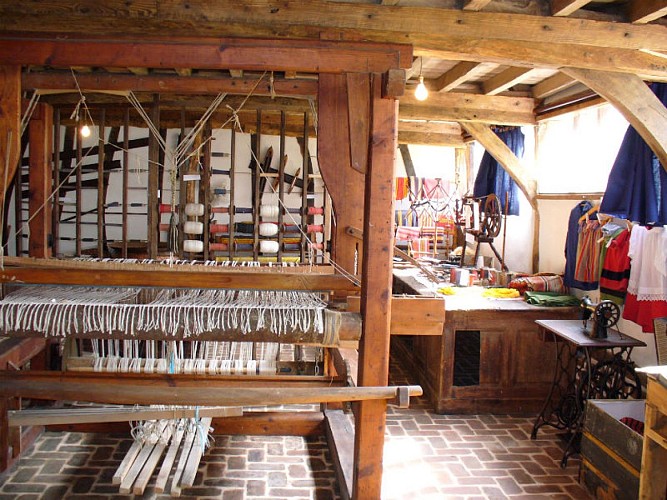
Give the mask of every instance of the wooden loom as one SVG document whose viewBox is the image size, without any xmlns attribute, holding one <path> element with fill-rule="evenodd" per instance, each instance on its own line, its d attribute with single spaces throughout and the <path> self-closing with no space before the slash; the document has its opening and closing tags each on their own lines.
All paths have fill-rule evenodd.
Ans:
<svg viewBox="0 0 667 500">
<path fill-rule="evenodd" d="M 345 392 L 327 395 L 321 386 L 330 385 L 331 380 L 303 381 L 298 376 L 271 382 L 270 393 L 277 397 L 272 403 L 356 401 L 354 449 L 345 448 L 337 439 L 334 419 L 319 412 L 291 415 L 228 417 L 215 426 L 222 433 L 270 432 L 280 434 L 330 433 L 335 456 L 351 454 L 346 460 L 340 459 L 342 495 L 357 498 L 378 498 L 380 493 L 386 400 L 398 396 L 402 403 L 419 390 L 398 391 L 381 387 L 387 384 L 391 273 L 391 166 L 396 148 L 397 95 L 403 91 L 404 71 L 412 60 L 411 47 L 387 44 L 367 44 L 352 42 L 268 40 L 225 40 L 235 47 L 220 58 L 220 40 L 184 40 L 175 43 L 172 38 L 169 43 L 132 41 L 133 49 L 119 48 L 116 43 L 98 39 L 95 52 L 96 66 L 161 67 L 167 65 L 178 68 L 187 60 L 188 67 L 241 69 L 251 60 L 255 70 L 302 71 L 310 67 L 319 73 L 316 88 L 318 103 L 318 162 L 323 179 L 330 194 L 337 224 L 333 231 L 332 258 L 345 270 L 361 279 L 361 287 L 353 287 L 353 293 L 361 293 L 361 329 L 358 389 L 331 387 Z M 267 394 L 248 390 L 267 386 L 267 381 L 255 378 L 155 374 L 123 375 L 77 372 L 41 373 L 3 372 L 0 388 L 2 397 L 45 397 L 55 399 L 111 399 L 101 388 L 112 386 L 117 402 L 204 404 L 195 388 L 205 381 L 217 403 L 223 402 L 218 397 L 236 387 L 266 402 Z M 1 274 L 3 282 L 47 283 L 96 286 L 154 286 L 254 288 L 307 289 L 348 295 L 351 290 L 340 275 L 258 273 L 220 274 L 147 270 L 143 272 L 99 269 L 85 270 L 11 266 L 6 263 Z M 0 178 L 12 179 L 19 155 L 21 76 L 21 65 L 45 64 L 63 67 L 86 66 L 92 63 L 78 59 L 87 52 L 76 45 L 82 42 L 45 37 L 35 41 L 12 35 L 0 41 L 0 45 L 20 43 L 22 50 L 0 50 L 0 140 L 7 146 L 3 149 L 4 171 Z M 38 211 L 51 192 L 52 157 L 50 148 L 53 112 L 48 104 L 40 104 L 34 119 L 30 123 L 30 232 L 28 241 L 30 256 L 51 257 L 51 216 L 48 210 Z M 149 257 L 156 258 L 159 229 L 157 174 L 150 166 L 148 199 Z M 347 226 L 362 227 L 366 237 L 361 244 L 344 233 Z M 149 157 L 156 165 L 158 149 L 150 136 Z M 106 200 L 98 193 L 98 213 L 102 213 Z M 342 370 L 328 376 L 341 385 Z M 159 100 L 153 105 L 153 118 L 159 117 Z M 341 366 L 340 359 L 332 355 L 331 364 Z M 134 59 L 136 50 L 141 51 L 141 63 Z M 128 384 L 133 384 L 140 390 L 128 391 Z M 113 64 L 104 59 L 113 52 Z M 170 59 L 186 53 L 180 62 Z M 103 231 L 104 222 L 98 222 L 98 230 Z M 197 92 L 197 83 L 193 82 L 191 91 Z"/>
</svg>

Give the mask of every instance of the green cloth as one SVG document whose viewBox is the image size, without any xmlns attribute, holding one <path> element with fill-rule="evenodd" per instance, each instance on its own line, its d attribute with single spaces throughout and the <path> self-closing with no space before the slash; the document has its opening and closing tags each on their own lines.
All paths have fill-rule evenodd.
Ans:
<svg viewBox="0 0 667 500">
<path fill-rule="evenodd" d="M 570 295 L 565 295 L 554 292 L 542 292 L 526 291 L 524 295 L 525 301 L 530 304 L 551 307 L 578 306 L 580 302 L 577 297 Z"/>
</svg>

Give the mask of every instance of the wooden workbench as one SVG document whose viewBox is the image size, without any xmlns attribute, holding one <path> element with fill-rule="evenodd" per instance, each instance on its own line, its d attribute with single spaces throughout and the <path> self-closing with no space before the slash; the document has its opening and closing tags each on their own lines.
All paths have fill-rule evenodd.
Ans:
<svg viewBox="0 0 667 500">
<path fill-rule="evenodd" d="M 552 346 L 540 339 L 535 321 L 539 319 L 574 319 L 580 314 L 577 307 L 558 308 L 533 306 L 520 299 L 486 299 L 481 296 L 482 288 L 456 288 L 456 295 L 445 296 L 445 320 L 442 336 L 392 336 L 392 347 L 417 377 L 426 394 L 432 400 L 436 413 L 535 413 L 539 411 L 550 389 L 555 361 Z M 414 277 L 414 270 L 395 270 L 394 275 L 394 293 L 433 294 L 430 289 Z"/>
</svg>

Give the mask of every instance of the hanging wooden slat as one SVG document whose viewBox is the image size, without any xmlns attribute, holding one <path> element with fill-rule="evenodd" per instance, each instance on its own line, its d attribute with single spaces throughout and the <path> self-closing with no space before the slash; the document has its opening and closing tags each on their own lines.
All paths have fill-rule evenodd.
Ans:
<svg viewBox="0 0 667 500">
<path fill-rule="evenodd" d="M 78 126 L 75 132 L 76 136 L 76 163 L 75 167 L 76 171 L 76 184 L 75 227 L 75 252 L 77 256 L 82 256 L 82 248 L 81 244 L 82 240 L 82 171 L 81 167 L 83 158 L 82 153 L 82 146 L 83 138 L 79 127 Z"/>
<path fill-rule="evenodd" d="M 302 177 L 301 204 L 301 238 L 300 259 L 302 263 L 306 262 L 307 241 L 306 232 L 308 224 L 307 208 L 308 206 L 308 191 L 307 189 L 309 180 L 310 162 L 308 145 L 309 135 L 309 120 L 308 113 L 305 111 L 303 119 L 303 141 L 301 145 L 302 155 L 302 169 L 301 167 Z"/>
<path fill-rule="evenodd" d="M 278 250 L 277 261 L 282 263 L 283 255 L 284 229 L 284 216 L 285 188 L 284 184 L 285 180 L 285 171 L 287 159 L 287 156 L 285 152 L 285 112 L 281 110 L 280 121 L 280 138 L 279 140 L 280 158 L 278 178 L 278 229 Z"/>
<path fill-rule="evenodd" d="M 231 131 L 230 158 L 230 163 L 229 184 L 230 188 L 229 215 L 229 241 L 234 243 L 235 233 L 235 187 L 236 165 L 236 131 L 233 127 Z M 230 262 L 234 259 L 235 249 L 235 245 L 230 244 L 228 248 Z"/>
<path fill-rule="evenodd" d="M 149 258 L 156 258 L 158 253 L 159 231 L 158 190 L 160 189 L 159 182 L 159 163 L 160 149 L 159 142 L 152 131 L 149 137 L 148 166 L 148 196 L 147 245 L 148 254 Z M 159 129 L 160 115 L 160 98 L 159 94 L 154 94 L 150 112 L 150 118 L 154 126 Z"/>
<path fill-rule="evenodd" d="M 204 204 L 203 233 L 204 252 L 203 255 L 204 260 L 210 260 L 210 255 L 209 245 L 210 241 L 210 232 L 209 228 L 211 199 L 210 188 L 211 162 L 211 137 L 212 133 L 210 125 L 206 125 L 203 134 L 203 140 L 204 144 L 200 188 L 200 203 Z"/>
<path fill-rule="evenodd" d="M 53 108 L 45 103 L 37 104 L 29 125 L 29 136 L 30 140 L 29 155 L 30 160 L 29 187 L 29 252 L 31 256 L 44 258 L 52 256 L 49 244 L 52 218 L 50 196 L 52 192 L 52 168 L 50 164 L 52 157 Z"/>
<path fill-rule="evenodd" d="M 261 153 L 261 145 L 262 111 L 257 109 L 256 137 L 254 169 L 255 175 L 253 181 L 253 222 L 254 226 L 253 239 L 253 258 L 257 261 L 259 254 L 259 235 L 260 211 L 263 189 L 261 189 L 262 184 L 260 176 L 263 167 L 268 167 L 268 165 L 260 165 L 259 160 Z"/>
<path fill-rule="evenodd" d="M 103 259 L 105 247 L 104 224 L 105 210 L 104 206 L 105 200 L 105 177 L 104 173 L 105 153 L 105 138 L 106 134 L 105 121 L 105 109 L 101 108 L 98 126 L 98 154 L 97 177 L 97 242 L 97 256 Z"/>
<path fill-rule="evenodd" d="M 122 258 L 128 258 L 128 204 L 129 168 L 129 116 L 130 112 L 129 107 L 125 109 L 123 121 L 123 144 L 122 167 L 122 252 Z"/>
<path fill-rule="evenodd" d="M 51 202 L 52 210 L 52 217 L 51 228 L 53 236 L 52 247 L 53 255 L 58 255 L 59 248 L 60 210 L 61 205 L 59 197 L 60 193 L 59 184 L 60 186 L 60 157 L 61 127 L 60 123 L 61 115 L 61 110 L 59 108 L 54 110 L 54 121 L 53 125 L 54 129 L 54 144 L 52 158 L 52 198 Z"/>
</svg>

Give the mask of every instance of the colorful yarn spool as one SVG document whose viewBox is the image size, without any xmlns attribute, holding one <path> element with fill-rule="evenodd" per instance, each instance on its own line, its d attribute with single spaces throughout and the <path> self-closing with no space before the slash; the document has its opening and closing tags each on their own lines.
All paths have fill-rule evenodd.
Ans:
<svg viewBox="0 0 667 500">
<path fill-rule="evenodd" d="M 277 241 L 269 240 L 262 240 L 264 241 L 260 241 L 260 252 L 265 254 L 268 253 L 277 253 L 279 250 L 279 244 Z"/>
<path fill-rule="evenodd" d="M 203 204 L 195 203 L 188 203 L 185 207 L 185 214 L 188 216 L 193 216 L 195 217 L 204 215 L 204 206 Z"/>
<path fill-rule="evenodd" d="M 268 237 L 277 235 L 279 229 L 277 224 L 273 223 L 259 223 L 259 235 Z"/>
<path fill-rule="evenodd" d="M 198 253 L 202 253 L 204 248 L 203 242 L 199 240 L 184 240 L 183 245 L 183 249 L 185 252 Z"/>
<path fill-rule="evenodd" d="M 184 224 L 184 232 L 188 234 L 202 234 L 204 226 L 202 222 L 194 221 L 186 221 Z"/>
<path fill-rule="evenodd" d="M 264 205 L 260 207 L 260 215 L 261 217 L 270 218 L 277 218 L 279 214 L 279 207 L 276 205 Z"/>
</svg>

